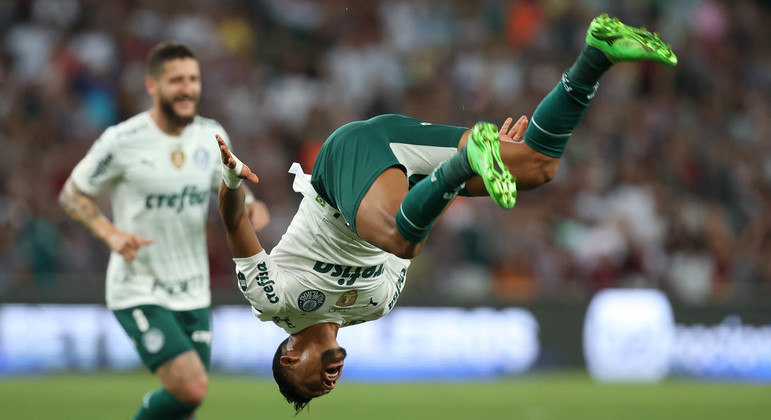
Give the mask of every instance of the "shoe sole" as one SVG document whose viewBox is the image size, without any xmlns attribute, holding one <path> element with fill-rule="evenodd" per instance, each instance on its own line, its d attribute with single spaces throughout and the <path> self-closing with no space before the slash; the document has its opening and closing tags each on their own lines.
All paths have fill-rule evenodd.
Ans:
<svg viewBox="0 0 771 420">
<path fill-rule="evenodd" d="M 480 122 L 475 125 L 469 138 L 468 158 L 472 168 L 482 179 L 487 191 L 496 204 L 503 208 L 508 209 L 513 208 L 516 202 L 517 194 L 515 177 L 510 173 L 507 167 L 502 161 L 500 155 L 500 143 L 498 130 L 495 125 L 485 122 Z"/>
<path fill-rule="evenodd" d="M 672 66 L 677 65 L 677 58 L 670 45 L 663 42 L 657 33 L 651 33 L 645 28 L 637 28 L 624 24 L 617 18 L 611 18 L 606 13 L 593 20 L 587 33 L 586 42 L 604 52 L 612 62 L 649 60 Z M 615 51 L 611 48 L 615 42 L 626 39 L 636 42 L 645 52 L 630 50 L 628 56 L 616 55 L 625 51 Z"/>
</svg>

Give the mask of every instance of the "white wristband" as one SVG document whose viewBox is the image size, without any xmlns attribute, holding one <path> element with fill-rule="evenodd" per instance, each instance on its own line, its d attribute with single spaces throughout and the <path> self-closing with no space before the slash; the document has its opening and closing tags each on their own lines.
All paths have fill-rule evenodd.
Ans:
<svg viewBox="0 0 771 420">
<path fill-rule="evenodd" d="M 242 181 L 239 177 L 243 167 L 243 163 L 231 152 L 231 157 L 236 163 L 235 168 L 231 169 L 227 165 L 223 164 L 222 167 L 222 179 L 223 181 L 229 189 L 238 189 Z"/>
</svg>

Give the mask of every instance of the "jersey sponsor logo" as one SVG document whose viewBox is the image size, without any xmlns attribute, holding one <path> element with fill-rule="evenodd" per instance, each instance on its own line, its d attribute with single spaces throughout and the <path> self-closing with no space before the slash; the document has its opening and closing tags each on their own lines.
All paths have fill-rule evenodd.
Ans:
<svg viewBox="0 0 771 420">
<path fill-rule="evenodd" d="M 399 297 L 403 287 L 406 277 L 406 269 L 403 268 L 400 273 L 396 285 L 397 289 L 388 305 L 388 310 L 390 311 L 396 303 Z"/>
<path fill-rule="evenodd" d="M 164 291 L 170 295 L 177 295 L 189 292 L 198 289 L 202 289 L 204 286 L 204 279 L 203 275 L 197 274 L 190 277 L 172 281 L 170 282 L 164 282 L 156 278 L 154 279 L 151 291 L 154 292 L 158 289 Z"/>
<path fill-rule="evenodd" d="M 100 160 L 97 164 L 95 168 L 88 178 L 89 183 L 94 184 L 97 178 L 104 174 L 109 166 L 113 160 L 113 154 L 109 153 Z"/>
<path fill-rule="evenodd" d="M 160 209 L 164 208 L 175 209 L 178 214 L 184 209 L 186 204 L 192 206 L 200 206 L 208 204 L 209 190 L 200 191 L 193 185 L 186 185 L 180 193 L 162 194 L 151 194 L 146 196 L 145 201 L 145 207 L 148 209 Z"/>
<path fill-rule="evenodd" d="M 314 311 L 318 309 L 324 304 L 326 300 L 326 296 L 323 292 L 316 290 L 309 289 L 304 291 L 299 295 L 297 303 L 298 304 L 298 308 L 304 312 L 310 312 Z"/>
<path fill-rule="evenodd" d="M 344 285 L 349 286 L 353 285 L 358 278 L 371 278 L 380 276 L 384 270 L 384 265 L 365 267 L 358 267 L 346 266 L 329 263 L 323 263 L 319 261 L 316 261 L 313 268 L 317 272 L 323 274 L 329 274 L 332 278 L 337 280 L 338 285 Z"/>
<path fill-rule="evenodd" d="M 142 343 L 145 348 L 147 352 L 153 354 L 158 352 L 162 349 L 165 342 L 165 337 L 162 331 L 156 328 L 151 328 L 142 335 Z"/>
<path fill-rule="evenodd" d="M 255 279 L 258 286 L 262 287 L 265 294 L 269 302 L 274 304 L 279 302 L 279 298 L 276 294 L 273 285 L 276 283 L 268 277 L 267 264 L 264 262 L 262 262 L 257 265 L 259 271 L 257 276 Z"/>
<path fill-rule="evenodd" d="M 183 151 L 181 150 L 175 150 L 171 152 L 170 157 L 172 163 L 177 169 L 182 168 L 183 165 L 184 167 L 185 160 L 185 156 Z"/>
<path fill-rule="evenodd" d="M 342 294 L 337 301 L 336 305 L 341 307 L 345 307 L 353 305 L 356 301 L 358 296 L 358 290 L 351 290 Z"/>
<path fill-rule="evenodd" d="M 199 148 L 194 151 L 193 157 L 193 161 L 196 167 L 202 170 L 204 170 L 208 168 L 210 162 L 209 153 L 205 148 Z"/>
</svg>

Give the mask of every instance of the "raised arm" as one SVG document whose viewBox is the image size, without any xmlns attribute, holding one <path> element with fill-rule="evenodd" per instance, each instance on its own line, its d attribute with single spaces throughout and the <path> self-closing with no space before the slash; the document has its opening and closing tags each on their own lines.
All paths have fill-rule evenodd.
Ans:
<svg viewBox="0 0 771 420">
<path fill-rule="evenodd" d="M 80 223 L 97 238 L 106 243 L 110 249 L 119 253 L 128 261 L 132 261 L 136 256 L 138 249 L 143 246 L 153 243 L 153 240 L 119 230 L 105 217 L 92 198 L 80 191 L 74 184 L 71 178 L 68 178 L 59 196 L 59 202 L 64 211 L 74 220 Z"/>
<path fill-rule="evenodd" d="M 234 258 L 245 258 L 255 255 L 262 251 L 261 245 L 249 220 L 244 203 L 245 197 L 244 187 L 240 183 L 240 179 L 246 179 L 257 184 L 258 178 L 251 171 L 248 166 L 242 164 L 232 155 L 227 146 L 220 136 L 216 136 L 220 149 L 222 162 L 228 169 L 223 168 L 223 181 L 220 186 L 218 196 L 218 201 L 220 216 L 225 228 L 228 245 Z"/>
</svg>

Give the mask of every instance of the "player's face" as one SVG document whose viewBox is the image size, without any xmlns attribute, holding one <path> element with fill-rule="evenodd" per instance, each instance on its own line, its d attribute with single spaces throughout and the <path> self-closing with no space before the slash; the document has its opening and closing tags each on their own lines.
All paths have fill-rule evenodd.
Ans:
<svg viewBox="0 0 771 420">
<path fill-rule="evenodd" d="M 162 73 L 155 80 L 155 91 L 153 95 L 165 117 L 171 122 L 179 126 L 183 126 L 192 122 L 197 113 L 197 107 L 200 99 L 201 89 L 200 70 L 198 61 L 192 58 L 183 58 L 166 61 Z"/>
<path fill-rule="evenodd" d="M 321 352 L 316 351 L 308 352 L 302 355 L 300 360 L 291 367 L 293 381 L 299 393 L 306 397 L 313 398 L 328 394 L 335 386 L 337 381 L 341 375 L 346 355 L 346 351 L 342 347 L 338 347 Z"/>
</svg>

